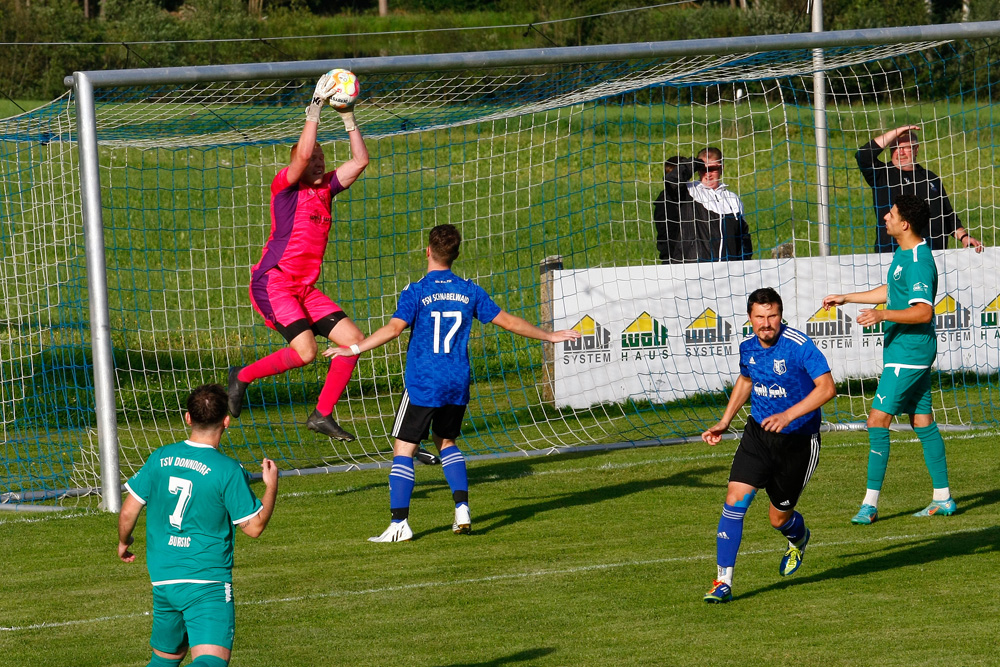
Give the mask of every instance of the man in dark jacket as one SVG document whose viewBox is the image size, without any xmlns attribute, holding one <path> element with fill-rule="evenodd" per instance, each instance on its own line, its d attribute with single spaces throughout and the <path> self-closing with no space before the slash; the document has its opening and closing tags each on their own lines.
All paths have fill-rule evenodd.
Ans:
<svg viewBox="0 0 1000 667">
<path fill-rule="evenodd" d="M 978 253 L 983 251 L 983 243 L 970 235 L 962 225 L 953 209 L 946 192 L 938 176 L 917 163 L 919 125 L 908 125 L 891 130 L 875 138 L 857 151 L 855 157 L 863 176 L 872 189 L 875 212 L 877 220 L 875 252 L 893 252 L 897 246 L 895 241 L 887 232 L 884 219 L 899 194 L 914 194 L 925 200 L 930 207 L 931 215 L 927 239 L 931 250 L 945 249 L 949 235 L 954 237 L 963 247 L 973 247 Z M 891 161 L 888 165 L 877 158 L 886 147 L 891 147 Z"/>
<path fill-rule="evenodd" d="M 669 158 L 665 164 L 664 189 L 654 202 L 653 219 L 657 229 L 657 245 L 662 263 L 681 263 L 707 261 L 747 260 L 752 257 L 752 243 L 740 198 L 721 181 L 722 155 L 720 149 L 709 147 L 700 152 L 696 158 L 677 156 Z M 689 182 L 694 173 L 698 173 L 699 181 Z"/>
</svg>

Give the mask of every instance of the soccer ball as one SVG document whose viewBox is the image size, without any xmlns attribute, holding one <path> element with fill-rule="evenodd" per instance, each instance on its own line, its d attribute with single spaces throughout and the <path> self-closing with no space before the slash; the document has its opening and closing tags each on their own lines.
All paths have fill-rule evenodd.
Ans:
<svg viewBox="0 0 1000 667">
<path fill-rule="evenodd" d="M 354 104 L 360 92 L 360 86 L 356 76 L 350 71 L 343 69 L 334 69 L 327 73 L 332 79 L 331 85 L 333 92 L 328 99 L 330 106 L 338 110 L 342 110 Z"/>
</svg>

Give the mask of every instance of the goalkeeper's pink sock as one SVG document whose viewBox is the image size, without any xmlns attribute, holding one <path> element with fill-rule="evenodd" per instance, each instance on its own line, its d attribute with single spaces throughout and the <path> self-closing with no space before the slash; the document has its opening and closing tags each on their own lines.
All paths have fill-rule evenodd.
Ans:
<svg viewBox="0 0 1000 667">
<path fill-rule="evenodd" d="M 300 356 L 294 349 L 286 347 L 259 360 L 241 369 L 237 377 L 242 382 L 249 383 L 260 378 L 279 374 L 294 368 L 300 367 L 305 365 Z"/>
<path fill-rule="evenodd" d="M 358 360 L 357 356 L 346 357 L 338 356 L 331 363 L 325 382 L 318 399 L 317 408 L 318 412 L 323 415 L 330 415 L 343 392 L 351 377 Z"/>
</svg>

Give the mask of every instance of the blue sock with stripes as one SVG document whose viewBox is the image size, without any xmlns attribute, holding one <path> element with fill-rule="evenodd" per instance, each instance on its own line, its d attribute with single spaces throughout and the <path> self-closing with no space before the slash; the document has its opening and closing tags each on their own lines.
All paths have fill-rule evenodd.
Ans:
<svg viewBox="0 0 1000 667">
<path fill-rule="evenodd" d="M 390 497 L 390 505 L 392 516 L 392 522 L 399 522 L 407 519 L 412 494 L 415 484 L 414 461 L 412 457 L 400 456 L 394 456 L 391 470 L 389 475 Z"/>
<path fill-rule="evenodd" d="M 749 506 L 733 506 L 725 503 L 718 526 L 717 539 L 717 563 L 720 568 L 730 568 L 734 566 L 742 537 L 744 518 Z"/>
<path fill-rule="evenodd" d="M 805 538 L 806 530 L 804 520 L 800 513 L 795 511 L 790 519 L 784 524 L 776 529 L 791 543 L 796 546 L 800 546 L 800 542 Z"/>
<path fill-rule="evenodd" d="M 441 451 L 442 469 L 446 480 L 451 490 L 456 506 L 468 503 L 468 485 L 466 459 L 457 446 L 445 448 Z"/>
</svg>

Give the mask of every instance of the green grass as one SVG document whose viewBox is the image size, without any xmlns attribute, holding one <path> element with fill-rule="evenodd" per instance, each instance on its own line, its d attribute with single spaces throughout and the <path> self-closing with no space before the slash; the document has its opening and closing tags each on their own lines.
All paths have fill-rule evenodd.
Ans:
<svg viewBox="0 0 1000 667">
<path fill-rule="evenodd" d="M 749 511 L 735 581 L 735 602 L 713 607 L 700 601 L 714 574 L 715 531 L 734 445 L 730 440 L 715 448 L 700 444 L 501 461 L 470 462 L 474 534 L 464 538 L 450 534 L 451 497 L 438 469 L 420 467 L 410 518 L 417 537 L 412 543 L 375 545 L 364 539 L 380 532 L 388 521 L 386 471 L 282 479 L 274 520 L 259 541 L 237 535 L 235 581 L 238 626 L 233 665 L 615 665 L 986 665 L 995 663 L 995 620 L 985 582 L 998 547 L 996 434 L 946 436 L 952 485 L 960 513 L 948 518 L 919 519 L 909 516 L 929 502 L 930 488 L 919 447 L 910 434 L 894 434 L 893 458 L 881 501 L 882 520 L 867 528 L 849 524 L 863 493 L 867 446 L 862 435 L 826 434 L 820 464 L 799 506 L 814 534 L 801 571 L 785 580 L 776 571 L 785 542 L 768 526 L 764 493 Z M 6 556 L 0 596 L 5 601 L 0 633 L 5 665 L 137 665 L 147 661 L 151 602 L 143 555 L 131 566 L 117 561 L 114 515 L 89 513 L 71 517 L 0 515 L 0 548 Z M 140 522 L 137 547 L 145 542 Z"/>
</svg>

